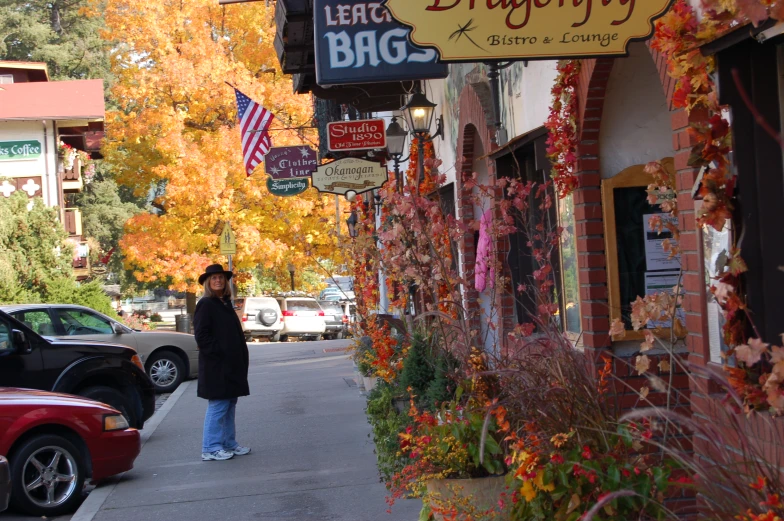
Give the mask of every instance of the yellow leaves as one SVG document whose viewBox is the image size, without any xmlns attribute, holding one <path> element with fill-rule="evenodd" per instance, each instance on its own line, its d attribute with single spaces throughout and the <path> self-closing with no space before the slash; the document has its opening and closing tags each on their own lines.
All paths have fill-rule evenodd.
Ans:
<svg viewBox="0 0 784 521">
<path fill-rule="evenodd" d="M 122 246 L 127 264 L 141 281 L 166 280 L 179 290 L 191 283 L 206 264 L 226 261 L 218 254 L 215 223 L 231 221 L 239 240 L 235 265 L 241 268 L 258 266 L 273 267 L 292 261 L 299 271 L 312 262 L 310 255 L 336 260 L 342 250 L 335 247 L 335 207 L 313 190 L 292 198 L 275 198 L 267 192 L 262 165 L 250 179 L 244 172 L 233 90 L 223 82 L 228 80 L 257 101 L 264 101 L 279 119 L 272 126 L 301 126 L 312 118 L 311 97 L 293 95 L 290 77 L 262 72 L 275 69 L 273 7 L 261 2 L 244 5 L 242 9 L 219 9 L 213 0 L 190 0 L 186 2 L 148 2 L 141 0 L 114 0 L 105 6 L 106 36 L 114 42 L 113 69 L 117 79 L 112 91 L 120 109 L 106 113 L 107 137 L 102 151 L 109 166 L 117 172 L 119 182 L 132 188 L 137 196 L 152 196 L 160 214 L 137 216 L 127 224 Z M 300 145 L 304 141 L 294 132 L 278 132 L 271 135 L 275 146 Z M 312 130 L 305 135 L 311 141 L 317 140 Z"/>
<path fill-rule="evenodd" d="M 635 365 L 635 369 L 638 374 L 642 374 L 648 371 L 650 367 L 650 358 L 646 355 L 641 355 L 636 357 Z"/>
<path fill-rule="evenodd" d="M 660 372 L 669 372 L 671 369 L 671 365 L 669 361 L 665 360 L 661 360 L 658 365 Z"/>
<path fill-rule="evenodd" d="M 617 337 L 622 338 L 626 336 L 625 326 L 619 318 L 615 318 L 612 323 L 609 334 L 613 337 Z"/>
<path fill-rule="evenodd" d="M 645 352 L 653 348 L 653 345 L 655 341 L 655 338 L 651 330 L 647 329 L 643 331 L 644 336 L 644 340 L 641 344 L 641 352 Z"/>
</svg>

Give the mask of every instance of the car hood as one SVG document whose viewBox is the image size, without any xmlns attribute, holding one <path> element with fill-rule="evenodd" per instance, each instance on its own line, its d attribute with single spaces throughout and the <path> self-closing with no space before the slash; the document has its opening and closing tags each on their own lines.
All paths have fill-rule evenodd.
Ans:
<svg viewBox="0 0 784 521">
<path fill-rule="evenodd" d="M 87 406 L 96 408 L 105 409 L 108 413 L 115 410 L 99 402 L 90 399 L 72 395 L 30 389 L 10 388 L 0 387 L 0 406 L 5 405 L 61 406 L 70 406 L 83 407 Z"/>
<path fill-rule="evenodd" d="M 92 346 L 109 347 L 119 349 L 125 351 L 129 350 L 135 352 L 135 350 L 125 345 L 107 342 L 94 341 L 78 338 L 45 336 L 44 338 L 54 345 L 74 345 L 74 344 L 86 346 Z"/>
</svg>

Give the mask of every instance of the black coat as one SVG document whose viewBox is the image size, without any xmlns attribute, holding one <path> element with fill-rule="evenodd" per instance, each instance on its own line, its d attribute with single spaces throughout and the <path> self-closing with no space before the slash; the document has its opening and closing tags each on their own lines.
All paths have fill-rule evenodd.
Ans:
<svg viewBox="0 0 784 521">
<path fill-rule="evenodd" d="M 199 351 L 198 396 L 205 399 L 228 399 L 249 395 L 248 375 L 249 365 L 249 355 L 240 320 L 231 305 L 230 301 L 217 298 L 202 298 L 197 304 L 194 317 L 194 332 Z"/>
</svg>

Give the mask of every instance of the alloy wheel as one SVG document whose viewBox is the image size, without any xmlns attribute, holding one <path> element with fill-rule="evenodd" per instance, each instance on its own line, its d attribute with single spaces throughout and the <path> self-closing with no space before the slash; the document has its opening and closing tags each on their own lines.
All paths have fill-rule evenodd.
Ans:
<svg viewBox="0 0 784 521">
<path fill-rule="evenodd" d="M 30 501 L 39 507 L 50 508 L 56 507 L 66 502 L 74 493 L 78 479 L 78 467 L 74 456 L 61 447 L 53 446 L 48 446 L 39 449 L 29 456 L 24 465 L 22 475 L 25 494 Z"/>
<path fill-rule="evenodd" d="M 151 379 L 156 386 L 162 387 L 166 387 L 172 384 L 176 379 L 178 375 L 178 369 L 172 360 L 164 359 L 157 360 L 151 365 L 149 373 Z"/>
</svg>

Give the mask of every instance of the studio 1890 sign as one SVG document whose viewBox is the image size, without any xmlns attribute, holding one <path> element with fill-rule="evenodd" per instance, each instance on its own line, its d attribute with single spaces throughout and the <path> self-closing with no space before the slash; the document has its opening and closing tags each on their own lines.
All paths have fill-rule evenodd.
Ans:
<svg viewBox="0 0 784 521">
<path fill-rule="evenodd" d="M 385 3 L 396 20 L 412 27 L 411 39 L 415 44 L 435 47 L 443 61 L 479 61 L 499 59 L 551 59 L 577 57 L 625 55 L 630 41 L 649 38 L 653 32 L 653 21 L 667 11 L 674 0 L 389 0 Z"/>
</svg>

